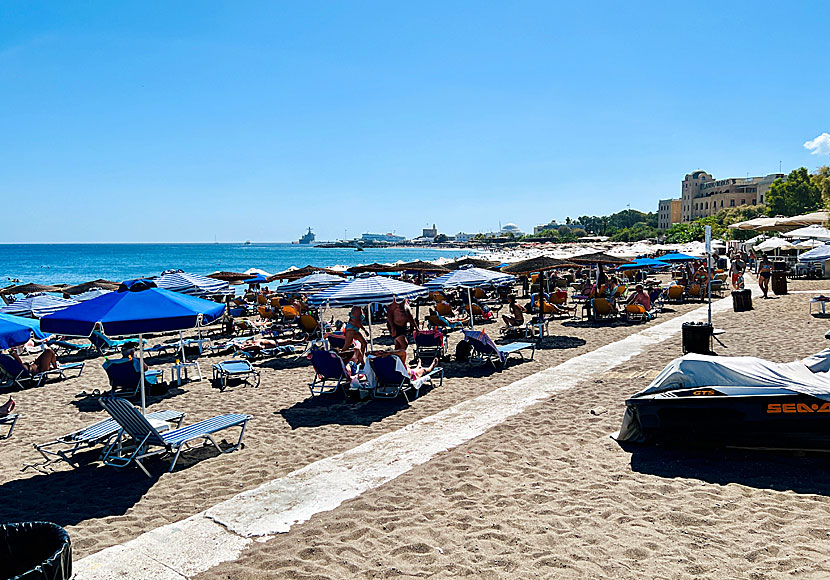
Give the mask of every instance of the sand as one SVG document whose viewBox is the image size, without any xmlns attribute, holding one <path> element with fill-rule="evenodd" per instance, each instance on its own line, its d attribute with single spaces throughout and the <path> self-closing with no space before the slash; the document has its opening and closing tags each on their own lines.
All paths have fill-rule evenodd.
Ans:
<svg viewBox="0 0 830 580">
<path fill-rule="evenodd" d="M 757 453 L 644 450 L 633 455 L 620 449 L 607 435 L 619 427 L 624 399 L 643 387 L 669 361 L 680 354 L 679 337 L 623 365 L 600 380 L 577 386 L 382 486 L 244 552 L 240 559 L 205 572 L 200 578 L 482 577 L 585 577 L 724 578 L 827 577 L 830 546 L 828 461 L 822 457 Z M 161 525 L 182 519 L 245 490 L 481 394 L 643 329 L 639 326 L 567 323 L 550 327 L 558 337 L 530 361 L 496 372 L 448 362 L 444 387 L 429 391 L 412 403 L 378 401 L 347 403 L 335 396 L 311 400 L 307 388 L 312 372 L 306 363 L 281 360 L 264 363 L 260 388 L 237 387 L 221 392 L 206 382 L 190 382 L 163 400 L 151 399 L 150 410 L 173 408 L 188 412 L 187 423 L 221 412 L 240 411 L 254 415 L 242 450 L 223 456 L 204 449 L 184 454 L 177 469 L 168 475 L 162 462 L 147 462 L 156 479 L 147 478 L 137 470 L 118 471 L 93 462 L 76 470 L 64 465 L 49 474 L 18 470 L 38 457 L 31 444 L 102 418 L 93 400 L 73 398 L 79 391 L 107 385 L 98 359 L 89 360 L 84 376 L 15 394 L 22 417 L 13 438 L 2 443 L 2 520 L 47 519 L 68 527 L 77 559 Z M 756 302 L 754 312 L 719 315 L 715 325 L 726 329 L 720 354 L 761 356 L 778 361 L 794 360 L 823 348 L 828 321 L 808 316 L 809 292 Z M 830 289 L 830 282 L 796 282 L 790 286 L 800 289 Z M 661 321 L 700 305 L 678 306 Z M 218 357 L 201 359 L 205 373 Z"/>
</svg>

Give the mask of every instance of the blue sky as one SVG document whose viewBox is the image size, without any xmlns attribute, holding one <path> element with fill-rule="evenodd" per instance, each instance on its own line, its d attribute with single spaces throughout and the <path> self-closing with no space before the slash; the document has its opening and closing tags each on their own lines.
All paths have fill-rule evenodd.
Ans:
<svg viewBox="0 0 830 580">
<path fill-rule="evenodd" d="M 830 162 L 828 155 L 812 155 L 803 144 L 829 130 L 828 11 L 822 2 L 601 3 L 509 2 L 135 2 L 8 2 L 0 3 L 0 189 L 17 219 L 4 220 L 0 242 L 191 241 L 291 241 L 312 225 L 320 240 L 390 230 L 410 237 L 434 221 L 445 232 L 490 230 L 509 220 L 526 230 L 549 220 L 635 208 L 655 211 L 658 198 L 679 196 L 682 175 L 700 167 L 719 177 L 761 175 L 804 165 L 811 169 Z"/>
</svg>

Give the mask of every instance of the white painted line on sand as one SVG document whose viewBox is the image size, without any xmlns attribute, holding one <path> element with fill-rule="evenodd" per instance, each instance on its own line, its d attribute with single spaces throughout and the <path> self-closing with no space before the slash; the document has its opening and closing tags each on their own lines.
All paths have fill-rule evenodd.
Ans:
<svg viewBox="0 0 830 580">
<path fill-rule="evenodd" d="M 437 454 L 467 442 L 528 408 L 584 381 L 594 379 L 643 352 L 645 348 L 662 342 L 678 333 L 685 322 L 706 320 L 706 305 L 666 322 L 645 327 L 642 331 L 490 392 L 459 404 L 334 456 L 320 460 L 251 490 L 239 494 L 183 521 L 159 527 L 119 546 L 109 548 L 75 562 L 76 580 L 141 579 L 183 580 L 224 562 L 234 560 L 253 539 L 286 532 L 293 526 L 384 484 L 428 461 Z M 732 305 L 731 299 L 725 298 L 712 303 L 712 313 L 727 311 Z"/>
</svg>

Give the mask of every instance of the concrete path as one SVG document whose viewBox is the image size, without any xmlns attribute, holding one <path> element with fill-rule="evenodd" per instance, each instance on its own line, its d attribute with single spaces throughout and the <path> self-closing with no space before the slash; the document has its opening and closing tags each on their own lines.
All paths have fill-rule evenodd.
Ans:
<svg viewBox="0 0 830 580">
<path fill-rule="evenodd" d="M 705 304 L 700 308 L 665 322 L 646 325 L 642 331 L 490 392 L 459 404 L 393 432 L 388 433 L 345 452 L 316 462 L 224 501 L 205 511 L 178 522 L 157 528 L 121 545 L 114 546 L 80 560 L 74 565 L 77 580 L 133 579 L 184 580 L 224 562 L 234 560 L 251 543 L 281 533 L 321 512 L 333 510 L 344 502 L 388 482 L 441 453 L 465 443 L 528 408 L 580 383 L 597 378 L 647 349 L 679 334 L 683 322 L 706 321 L 707 309 Z M 730 296 L 712 303 L 712 313 L 725 312 L 733 306 Z"/>
</svg>

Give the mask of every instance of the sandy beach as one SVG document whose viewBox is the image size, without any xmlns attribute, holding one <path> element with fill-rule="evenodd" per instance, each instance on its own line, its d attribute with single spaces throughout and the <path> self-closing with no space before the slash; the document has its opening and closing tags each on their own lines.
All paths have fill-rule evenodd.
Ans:
<svg viewBox="0 0 830 580">
<path fill-rule="evenodd" d="M 245 551 L 240 558 L 203 573 L 198 578 L 548 577 L 553 578 L 818 578 L 830 576 L 830 515 L 828 460 L 821 456 L 778 453 L 644 449 L 633 454 L 622 450 L 608 435 L 619 428 L 625 398 L 641 389 L 681 351 L 679 334 L 599 378 L 572 388 L 385 484 Z M 191 382 L 149 401 L 149 410 L 174 409 L 187 412 L 186 424 L 223 412 L 252 413 L 243 450 L 220 456 L 208 448 L 184 452 L 174 473 L 165 473 L 166 462 L 148 461 L 152 479 L 135 469 L 117 470 L 96 463 L 97 450 L 86 454 L 91 463 L 74 469 L 62 463 L 46 474 L 21 467 L 40 458 L 31 446 L 105 417 L 96 400 L 77 394 L 107 385 L 100 358 L 89 360 L 83 376 L 14 394 L 21 417 L 12 439 L 3 442 L 1 518 L 6 521 L 42 519 L 58 522 L 70 531 L 76 560 L 163 525 L 179 521 L 244 491 L 493 390 L 640 331 L 649 326 L 565 321 L 551 324 L 552 337 L 532 360 L 497 371 L 448 361 L 444 386 L 430 390 L 409 405 L 402 401 L 345 402 L 340 396 L 309 397 L 312 370 L 306 360 L 275 359 L 261 363 L 261 387 L 234 387 L 222 392 L 207 381 Z M 753 312 L 717 314 L 714 323 L 726 331 L 715 351 L 723 355 L 752 355 L 783 362 L 801 358 L 824 348 L 828 321 L 808 315 L 809 292 L 755 301 Z M 701 307 L 694 303 L 669 307 L 652 325 Z M 830 290 L 828 281 L 795 281 L 791 290 Z M 202 373 L 209 374 L 210 364 L 226 357 L 200 358 Z M 169 367 L 172 361 L 161 359 L 152 366 Z M 488 324 L 487 331 L 496 336 L 498 324 Z M 452 333 L 450 353 L 460 337 Z"/>
</svg>

